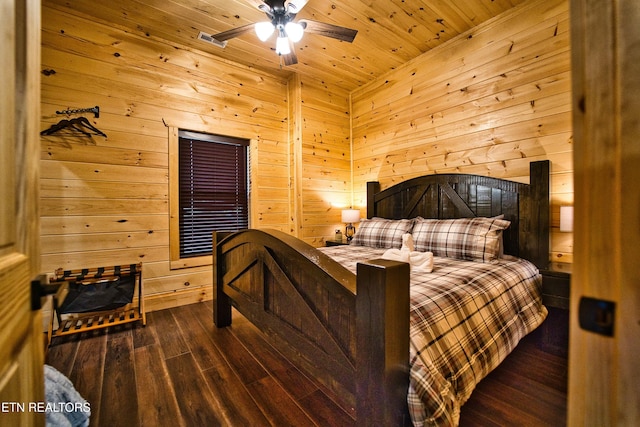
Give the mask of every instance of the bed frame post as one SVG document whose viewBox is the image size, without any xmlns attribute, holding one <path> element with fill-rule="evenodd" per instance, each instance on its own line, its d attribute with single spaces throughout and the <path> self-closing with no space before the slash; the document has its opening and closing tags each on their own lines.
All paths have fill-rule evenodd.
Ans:
<svg viewBox="0 0 640 427">
<path fill-rule="evenodd" d="M 409 378 L 409 279 L 410 267 L 407 263 L 379 259 L 363 263 L 358 263 L 357 270 L 356 328 L 356 417 L 359 425 L 401 426 L 410 424 L 408 412 L 407 397 Z"/>
<path fill-rule="evenodd" d="M 219 233 L 213 230 L 212 237 L 212 254 L 213 258 L 212 262 L 213 272 L 213 320 L 215 325 L 219 328 L 229 326 L 231 325 L 231 299 L 222 291 L 222 287 L 217 284 L 222 284 L 222 274 L 224 273 L 221 268 L 218 268 L 218 239 L 224 237 Z"/>
<path fill-rule="evenodd" d="M 540 269 L 547 269 L 549 265 L 549 230 L 550 180 L 549 176 L 550 172 L 550 162 L 546 159 L 545 161 L 530 162 L 530 192 L 531 200 L 528 206 L 530 213 L 530 223 L 532 235 L 527 240 L 530 252 L 525 258 L 530 260 Z"/>
<path fill-rule="evenodd" d="M 375 215 L 375 207 L 376 207 L 374 195 L 380 192 L 380 183 L 376 181 L 367 182 L 367 218 L 372 219 Z"/>
</svg>

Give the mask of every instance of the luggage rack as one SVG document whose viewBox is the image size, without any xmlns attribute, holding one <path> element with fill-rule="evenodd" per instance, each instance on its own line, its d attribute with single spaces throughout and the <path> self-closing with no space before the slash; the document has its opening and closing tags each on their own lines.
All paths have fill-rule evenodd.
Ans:
<svg viewBox="0 0 640 427">
<path fill-rule="evenodd" d="M 146 315 L 144 311 L 144 303 L 142 283 L 142 264 L 138 264 L 71 270 L 58 269 L 54 277 L 50 279 L 50 286 L 59 286 L 53 296 L 53 305 L 47 335 L 47 342 L 50 347 L 53 338 L 105 328 L 139 321 L 146 326 Z"/>
</svg>

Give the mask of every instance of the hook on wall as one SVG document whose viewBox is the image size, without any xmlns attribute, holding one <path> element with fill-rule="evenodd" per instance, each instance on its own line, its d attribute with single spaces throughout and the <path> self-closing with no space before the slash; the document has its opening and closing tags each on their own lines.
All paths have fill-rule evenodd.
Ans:
<svg viewBox="0 0 640 427">
<path fill-rule="evenodd" d="M 98 105 L 94 107 L 89 108 L 73 109 L 69 109 L 60 111 L 56 111 L 56 114 L 68 114 L 66 115 L 78 113 L 89 112 L 94 113 L 94 118 L 99 118 L 100 109 Z"/>
</svg>

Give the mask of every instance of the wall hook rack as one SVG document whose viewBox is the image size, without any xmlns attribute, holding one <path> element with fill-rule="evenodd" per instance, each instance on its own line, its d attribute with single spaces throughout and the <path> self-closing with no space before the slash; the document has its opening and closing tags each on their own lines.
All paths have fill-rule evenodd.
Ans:
<svg viewBox="0 0 640 427">
<path fill-rule="evenodd" d="M 88 112 L 94 113 L 94 118 L 99 118 L 100 110 L 99 106 L 95 106 L 95 107 L 88 108 L 74 109 L 69 109 L 60 111 L 56 111 L 56 114 L 68 114 L 66 115 L 72 114 Z"/>
</svg>

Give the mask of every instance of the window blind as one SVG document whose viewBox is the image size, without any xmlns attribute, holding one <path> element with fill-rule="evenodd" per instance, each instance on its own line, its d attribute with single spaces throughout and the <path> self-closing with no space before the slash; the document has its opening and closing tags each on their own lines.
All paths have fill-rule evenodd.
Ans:
<svg viewBox="0 0 640 427">
<path fill-rule="evenodd" d="M 247 149 L 249 141 L 206 134 L 197 134 L 192 132 L 180 131 L 179 136 L 179 212 L 180 234 L 180 254 L 182 258 L 212 254 L 212 231 L 237 231 L 248 227 L 248 218 Z"/>
</svg>

